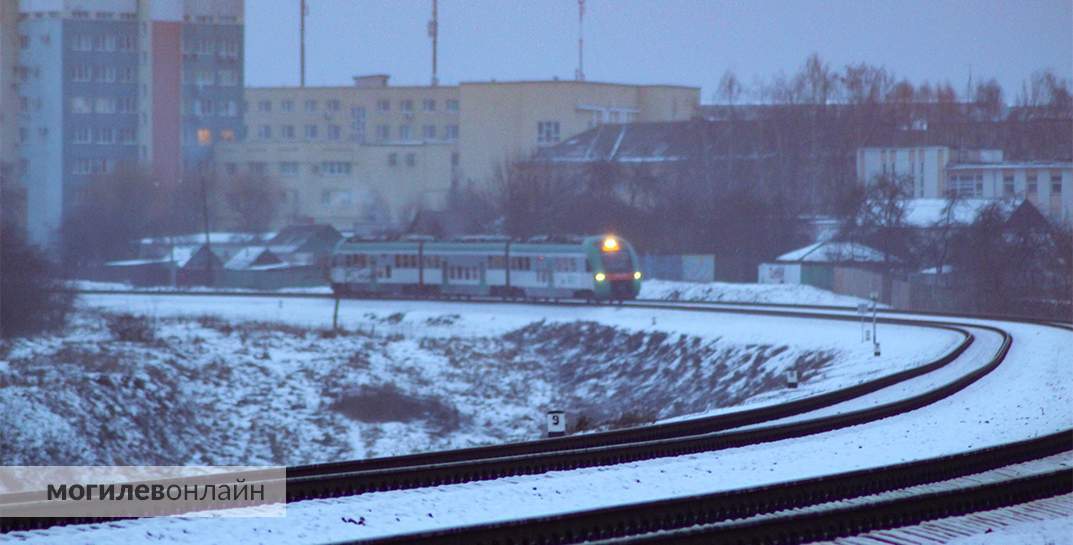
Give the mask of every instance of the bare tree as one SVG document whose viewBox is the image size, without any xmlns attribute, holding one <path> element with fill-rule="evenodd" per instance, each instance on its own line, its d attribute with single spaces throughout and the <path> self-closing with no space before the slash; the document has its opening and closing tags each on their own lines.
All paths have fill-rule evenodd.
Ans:
<svg viewBox="0 0 1073 545">
<path fill-rule="evenodd" d="M 239 230 L 246 233 L 259 234 L 265 233 L 271 226 L 275 219 L 284 195 L 282 188 L 276 180 L 267 176 L 246 172 L 221 181 L 218 191 L 221 192 L 228 209 L 234 216 Z"/>
</svg>

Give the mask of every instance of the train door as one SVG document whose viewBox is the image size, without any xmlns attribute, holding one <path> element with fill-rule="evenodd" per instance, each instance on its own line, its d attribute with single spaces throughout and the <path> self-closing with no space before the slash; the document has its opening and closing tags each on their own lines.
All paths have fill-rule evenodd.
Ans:
<svg viewBox="0 0 1073 545">
<path fill-rule="evenodd" d="M 487 278 L 487 258 L 480 258 L 478 263 L 479 293 L 486 296 L 489 292 Z"/>
</svg>

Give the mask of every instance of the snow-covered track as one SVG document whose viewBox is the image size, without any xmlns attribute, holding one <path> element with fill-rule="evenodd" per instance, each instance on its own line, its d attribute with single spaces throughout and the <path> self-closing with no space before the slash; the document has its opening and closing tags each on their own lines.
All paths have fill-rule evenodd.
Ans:
<svg viewBox="0 0 1073 545">
<path fill-rule="evenodd" d="M 992 326 L 974 324 L 970 326 L 1001 337 L 1001 345 L 990 358 L 957 379 L 916 395 L 863 409 L 775 425 L 754 426 L 748 429 L 734 429 L 745 425 L 762 423 L 853 399 L 944 366 L 962 354 L 975 337 L 961 324 L 910 317 L 896 318 L 885 316 L 879 320 L 884 323 L 953 329 L 964 334 L 964 341 L 953 351 L 939 360 L 858 386 L 780 405 L 711 417 L 619 431 L 505 445 L 291 468 L 288 479 L 288 501 L 353 495 L 366 492 L 464 482 L 628 462 L 737 447 L 804 436 L 861 424 L 911 411 L 950 396 L 978 380 L 1001 363 L 1013 340 L 1007 332 Z M 653 302 L 638 302 L 634 307 L 834 320 L 853 321 L 860 319 L 845 307 L 806 307 L 768 308 L 772 305 L 742 305 Z M 4 531 L 41 527 L 43 521 L 8 520 L 2 522 Z M 286 294 L 282 297 L 325 298 L 307 294 Z M 282 294 L 242 294 L 259 297 L 278 297 Z M 85 521 L 49 521 L 53 524 Z M 189 295 L 213 295 L 201 291 Z M 135 291 L 129 293 L 141 295 L 154 294 Z M 1051 323 L 1025 320 L 1046 325 Z"/>
<path fill-rule="evenodd" d="M 422 455 L 432 457 L 433 463 L 400 465 L 392 458 L 357 461 L 302 469 L 313 472 L 288 478 L 287 494 L 290 501 L 353 495 L 370 492 L 441 485 L 616 464 L 734 448 L 795 438 L 862 424 L 912 411 L 950 396 L 983 377 L 1002 362 L 1012 343 L 1010 335 L 1000 329 L 988 326 L 973 326 L 999 335 L 1002 339 L 1001 345 L 988 362 L 940 386 L 898 400 L 854 410 L 784 423 L 723 431 L 695 433 L 666 438 L 607 445 L 571 447 L 574 440 L 591 441 L 584 436 L 568 437 L 556 443 L 561 449 L 503 456 L 496 455 L 511 445 L 466 449 L 469 454 L 487 453 L 481 457 L 437 462 L 436 456 L 454 457 L 459 455 L 452 451 Z M 543 441 L 532 443 L 538 447 Z M 407 461 L 415 458 L 400 457 Z"/>
<path fill-rule="evenodd" d="M 1073 488 L 1073 429 L 1038 438 L 936 458 L 757 487 L 513 521 L 393 536 L 362 543 L 393 544 L 521 544 L 598 542 L 603 543 L 799 543 L 845 536 L 880 528 L 889 528 L 1067 493 Z"/>
</svg>

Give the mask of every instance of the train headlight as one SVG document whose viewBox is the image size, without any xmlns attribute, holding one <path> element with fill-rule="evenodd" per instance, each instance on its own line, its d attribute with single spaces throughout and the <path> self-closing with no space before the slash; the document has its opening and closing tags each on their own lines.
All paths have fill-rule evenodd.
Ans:
<svg viewBox="0 0 1073 545">
<path fill-rule="evenodd" d="M 602 247 L 602 251 L 607 252 L 616 252 L 619 250 L 620 246 L 617 240 L 613 237 L 607 237 L 603 240 Z"/>
<path fill-rule="evenodd" d="M 633 275 L 634 280 L 639 280 L 642 278 L 642 274 L 640 271 L 636 271 Z"/>
<path fill-rule="evenodd" d="M 598 282 L 603 282 L 606 278 L 605 274 L 601 272 L 600 273 L 596 273 L 594 276 L 595 281 Z"/>
</svg>

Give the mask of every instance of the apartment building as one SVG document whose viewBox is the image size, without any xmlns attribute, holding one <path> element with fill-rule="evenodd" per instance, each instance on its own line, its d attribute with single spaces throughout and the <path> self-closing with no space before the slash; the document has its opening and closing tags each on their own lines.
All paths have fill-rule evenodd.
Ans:
<svg viewBox="0 0 1073 545">
<path fill-rule="evenodd" d="M 121 163 L 151 167 L 160 183 L 177 183 L 188 169 L 209 165 L 212 142 L 236 139 L 241 128 L 243 13 L 243 0 L 21 0 L 17 25 L 19 48 L 16 70 L 19 108 L 18 134 L 19 178 L 27 190 L 27 228 L 30 241 L 45 247 L 54 247 L 65 212 L 78 205 L 80 192 L 93 178 L 113 172 Z"/>
<path fill-rule="evenodd" d="M 919 198 L 943 198 L 949 195 L 974 198 L 1023 198 L 1029 200 L 1041 211 L 1056 220 L 1070 222 L 1073 217 L 1073 162 L 1005 162 L 1003 150 L 958 150 L 943 146 L 901 148 L 860 148 L 857 155 L 857 174 L 862 183 L 870 183 L 879 175 L 907 176 L 913 183 L 913 196 Z"/>
<path fill-rule="evenodd" d="M 699 101 L 699 88 L 556 81 L 510 82 L 469 82 L 454 86 L 391 86 L 387 75 L 357 76 L 354 86 L 250 88 L 246 90 L 244 139 L 240 142 L 216 146 L 216 166 L 224 176 L 250 172 L 271 176 L 283 185 L 284 207 L 278 222 L 326 222 L 343 231 L 370 231 L 403 227 L 418 209 L 441 209 L 453 183 L 488 183 L 498 163 L 528 156 L 544 145 L 551 145 L 598 124 L 634 120 L 686 119 L 692 115 Z"/>
<path fill-rule="evenodd" d="M 19 36 L 17 31 L 18 7 L 18 0 L 0 0 L 0 179 L 13 175 L 18 164 L 17 152 L 18 122 L 18 95 L 16 81 L 16 70 L 19 47 Z"/>
</svg>

